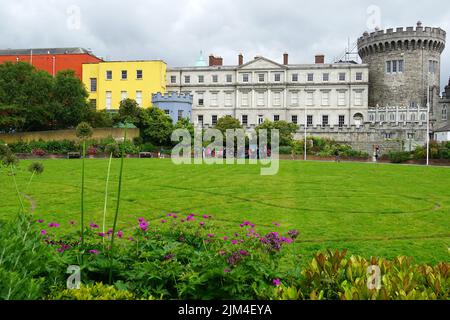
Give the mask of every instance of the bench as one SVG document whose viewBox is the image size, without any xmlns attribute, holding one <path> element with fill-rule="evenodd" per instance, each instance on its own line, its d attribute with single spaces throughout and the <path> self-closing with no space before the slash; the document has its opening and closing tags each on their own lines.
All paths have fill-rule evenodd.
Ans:
<svg viewBox="0 0 450 320">
<path fill-rule="evenodd" d="M 151 152 L 140 152 L 139 154 L 139 158 L 152 158 L 153 156 Z"/>
<path fill-rule="evenodd" d="M 70 152 L 67 154 L 67 158 L 70 159 L 79 159 L 81 158 L 81 154 L 78 152 Z"/>
</svg>

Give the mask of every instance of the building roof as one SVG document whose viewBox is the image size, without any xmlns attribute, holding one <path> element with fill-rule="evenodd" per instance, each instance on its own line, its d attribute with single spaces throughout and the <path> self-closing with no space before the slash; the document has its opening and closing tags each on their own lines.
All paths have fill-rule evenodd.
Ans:
<svg viewBox="0 0 450 320">
<path fill-rule="evenodd" d="M 0 56 L 17 55 L 31 55 L 31 53 L 34 55 L 58 54 L 88 54 L 92 55 L 92 51 L 79 47 L 74 47 L 72 48 L 41 48 L 19 49 L 4 49 L 0 50 Z"/>
<path fill-rule="evenodd" d="M 434 130 L 434 132 L 450 132 L 450 125 L 448 125 L 439 129 Z"/>
</svg>

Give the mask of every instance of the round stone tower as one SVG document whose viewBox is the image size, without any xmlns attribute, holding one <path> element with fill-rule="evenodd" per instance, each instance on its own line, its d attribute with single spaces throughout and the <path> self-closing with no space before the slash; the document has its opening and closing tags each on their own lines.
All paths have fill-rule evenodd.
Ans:
<svg viewBox="0 0 450 320">
<path fill-rule="evenodd" d="M 365 32 L 363 36 L 358 39 L 358 52 L 363 62 L 369 65 L 369 107 L 382 106 L 426 106 L 428 83 L 430 87 L 431 107 L 438 102 L 440 91 L 440 68 L 441 54 L 445 47 L 446 32 L 440 28 L 422 27 L 422 23 L 418 22 L 416 28 L 412 27 L 380 30 L 371 33 Z"/>
</svg>

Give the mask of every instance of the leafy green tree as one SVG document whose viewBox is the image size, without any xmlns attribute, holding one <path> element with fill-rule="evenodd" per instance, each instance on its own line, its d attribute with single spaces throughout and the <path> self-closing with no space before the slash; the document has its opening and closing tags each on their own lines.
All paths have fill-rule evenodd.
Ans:
<svg viewBox="0 0 450 320">
<path fill-rule="evenodd" d="M 171 135 L 174 129 L 173 125 L 172 120 L 165 112 L 158 108 L 153 107 L 146 109 L 142 109 L 139 116 L 139 121 L 137 126 L 140 130 L 141 136 L 144 142 L 149 142 L 157 146 L 171 146 Z"/>
<path fill-rule="evenodd" d="M 63 70 L 56 75 L 54 82 L 54 97 L 57 108 L 54 115 L 56 122 L 56 128 L 63 128 L 74 127 L 81 122 L 87 120 L 90 111 L 90 107 L 87 101 L 88 94 L 83 84 L 75 75 L 74 71 L 70 70 Z"/>
<path fill-rule="evenodd" d="M 99 110 L 99 111 L 92 109 L 91 108 L 87 117 L 86 121 L 91 124 L 92 127 L 97 128 L 103 128 L 112 127 L 113 125 L 113 118 L 110 113 L 109 113 L 105 110 Z"/>
<path fill-rule="evenodd" d="M 228 115 L 218 119 L 217 123 L 214 127 L 214 128 L 219 130 L 224 134 L 225 134 L 227 129 L 241 129 L 243 128 L 240 122 L 235 118 L 231 116 Z"/>
<path fill-rule="evenodd" d="M 259 134 L 259 130 L 264 129 L 268 130 L 268 142 L 270 145 L 271 139 L 271 129 L 275 129 L 279 130 L 280 146 L 288 146 L 292 144 L 293 138 L 293 134 L 298 130 L 298 126 L 292 123 L 284 121 L 280 121 L 272 122 L 266 119 L 262 124 L 257 127 L 256 126 L 256 130 Z"/>
<path fill-rule="evenodd" d="M 117 115 L 115 116 L 114 121 L 116 123 L 131 123 L 137 126 L 139 124 L 140 120 L 140 114 L 142 109 L 141 109 L 136 101 L 132 99 L 125 99 L 120 102 L 119 111 Z"/>
</svg>

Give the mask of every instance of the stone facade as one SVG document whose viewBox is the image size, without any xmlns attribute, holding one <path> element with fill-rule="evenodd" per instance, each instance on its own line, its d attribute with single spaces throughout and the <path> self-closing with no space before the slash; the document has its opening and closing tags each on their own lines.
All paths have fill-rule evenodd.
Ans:
<svg viewBox="0 0 450 320">
<path fill-rule="evenodd" d="M 438 102 L 440 91 L 440 58 L 445 46 L 446 32 L 439 28 L 423 27 L 419 21 L 416 27 L 412 27 L 382 30 L 370 33 L 366 33 L 358 39 L 358 51 L 363 63 L 369 64 L 369 106 L 373 107 L 380 106 L 386 107 L 391 106 L 403 107 L 410 106 L 426 106 L 427 98 L 427 88 L 430 87 L 430 109 L 431 113 Z"/>
<path fill-rule="evenodd" d="M 434 118 L 435 122 L 434 128 L 435 126 L 436 130 L 440 129 L 444 127 L 449 127 L 450 125 L 450 119 L 449 115 L 450 111 L 450 80 L 449 78 L 449 82 L 445 89 L 434 113 L 435 119 Z"/>
<path fill-rule="evenodd" d="M 202 67 L 171 68 L 167 69 L 167 91 L 192 94 L 194 98 L 193 107 L 193 121 L 195 125 L 212 126 L 219 118 L 228 115 L 238 118 L 246 128 L 255 127 L 266 119 L 272 121 L 283 120 L 303 125 L 309 116 L 312 125 L 333 125 L 338 126 L 362 124 L 367 119 L 368 103 L 368 66 L 363 64 L 347 63 L 323 64 L 321 59 L 317 59 L 315 64 L 296 65 L 288 63 L 288 55 L 284 54 L 282 64 L 270 60 L 263 57 L 256 57 L 248 63 L 243 63 L 243 56 L 239 55 L 238 66 L 223 66 L 221 59 L 210 59 L 210 66 Z"/>
</svg>

